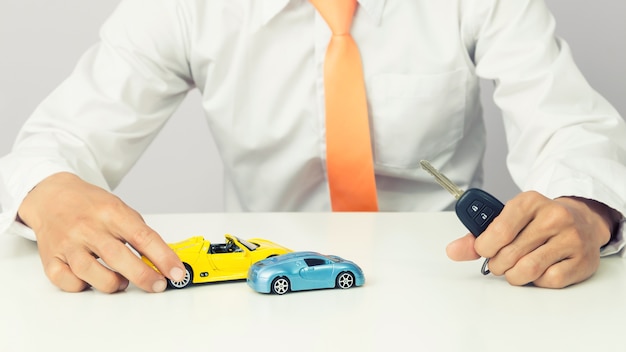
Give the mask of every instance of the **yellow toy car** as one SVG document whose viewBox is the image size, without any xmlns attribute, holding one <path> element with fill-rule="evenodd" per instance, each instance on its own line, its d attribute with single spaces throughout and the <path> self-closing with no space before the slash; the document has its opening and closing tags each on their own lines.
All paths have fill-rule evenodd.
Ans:
<svg viewBox="0 0 626 352">
<path fill-rule="evenodd" d="M 244 240 L 226 233 L 226 243 L 211 243 L 200 236 L 195 236 L 180 242 L 168 244 L 180 258 L 186 269 L 185 277 L 177 282 L 167 279 L 168 286 L 172 288 L 183 289 L 191 284 L 246 279 L 248 270 L 252 264 L 260 260 L 287 253 L 293 251 L 268 240 L 256 238 Z M 150 260 L 142 255 L 142 260 L 158 271 L 158 270 Z"/>
</svg>

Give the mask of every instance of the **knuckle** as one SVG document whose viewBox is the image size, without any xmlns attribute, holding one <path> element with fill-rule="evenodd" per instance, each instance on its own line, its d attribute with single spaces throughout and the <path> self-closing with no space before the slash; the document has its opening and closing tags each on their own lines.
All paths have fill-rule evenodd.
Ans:
<svg viewBox="0 0 626 352">
<path fill-rule="evenodd" d="M 503 221 L 496 217 L 493 222 L 489 226 L 489 231 L 494 234 L 497 234 L 497 238 L 506 243 L 510 242 L 515 238 L 516 234 L 511 231 L 509 225 Z"/>
<path fill-rule="evenodd" d="M 496 217 L 493 221 L 489 226 L 489 230 L 492 232 L 497 233 L 498 235 L 507 233 L 505 224 Z"/>
<path fill-rule="evenodd" d="M 553 203 L 545 212 L 546 216 L 546 224 L 554 226 L 564 226 L 569 225 L 574 223 L 574 217 L 572 213 L 565 207 L 557 203 Z"/>
<path fill-rule="evenodd" d="M 505 271 L 504 266 L 500 265 L 500 262 L 495 259 L 497 258 L 491 258 L 489 261 L 488 268 L 491 273 L 492 274 L 496 276 L 500 276 L 504 275 Z"/>
<path fill-rule="evenodd" d="M 44 266 L 44 272 L 51 282 L 57 286 L 59 286 L 62 281 L 62 278 L 65 271 L 63 267 L 58 263 L 57 263 L 53 261 Z"/>
<path fill-rule="evenodd" d="M 108 222 L 113 221 L 118 218 L 118 215 L 124 212 L 127 207 L 125 203 L 118 197 L 112 194 L 108 194 L 108 196 L 100 200 L 95 210 L 98 218 L 102 221 Z"/>
<path fill-rule="evenodd" d="M 531 190 L 526 192 L 522 193 L 523 197 L 530 205 L 542 202 L 546 200 L 547 198 L 539 192 Z"/>
<path fill-rule="evenodd" d="M 533 256 L 524 256 L 517 261 L 512 269 L 507 271 L 505 274 L 506 279 L 511 285 L 518 286 L 525 285 L 541 277 L 544 273 L 545 267 L 542 263 L 541 258 L 537 258 Z"/>
<path fill-rule="evenodd" d="M 573 213 L 566 207 L 556 202 L 552 202 L 550 205 L 543 207 L 541 214 L 541 221 L 536 222 L 538 227 L 538 230 L 543 233 L 562 233 L 568 229 L 575 229 L 576 219 Z"/>
<path fill-rule="evenodd" d="M 535 191 L 527 191 L 521 193 L 507 202 L 508 206 L 525 211 L 531 209 L 541 202 L 545 198 L 541 194 Z"/>
<path fill-rule="evenodd" d="M 68 292 L 81 292 L 90 286 L 87 283 L 79 279 L 72 274 L 66 264 L 63 264 L 59 261 L 52 260 L 44 267 L 44 271 L 51 283 L 63 291 Z"/>
<path fill-rule="evenodd" d="M 532 278 L 536 278 L 540 277 L 543 273 L 545 269 L 539 261 L 530 256 L 527 256 L 520 259 L 517 263 L 519 270 L 524 276 Z M 530 281 L 529 279 L 526 283 Z"/>
<path fill-rule="evenodd" d="M 515 245 L 509 245 L 504 247 L 498 252 L 496 256 L 492 257 L 489 262 L 489 269 L 493 274 L 497 276 L 501 276 L 505 274 L 508 270 L 512 268 L 515 262 L 517 261 L 520 251 L 519 247 Z"/>
<path fill-rule="evenodd" d="M 98 252 L 101 258 L 102 258 L 106 261 L 113 261 L 113 259 L 119 256 L 122 243 L 116 240 L 106 240 L 105 243 L 101 244 L 98 249 Z"/>
<path fill-rule="evenodd" d="M 97 287 L 98 290 L 104 293 L 114 293 L 118 291 L 120 284 L 119 280 L 116 275 L 112 273 L 112 274 L 107 276 L 107 277 L 102 278 Z"/>
<path fill-rule="evenodd" d="M 146 265 L 142 265 L 141 268 L 136 271 L 135 276 L 132 281 L 140 287 L 147 288 L 151 288 L 152 283 L 154 282 L 156 277 L 160 276 L 155 270 L 151 268 Z"/>
<path fill-rule="evenodd" d="M 502 257 L 515 261 L 519 258 L 521 251 L 520 247 L 515 244 L 512 243 L 502 248 L 499 253 Z"/>
<path fill-rule="evenodd" d="M 475 249 L 478 254 L 486 258 L 491 258 L 501 253 L 500 251 L 512 242 L 516 238 L 517 234 L 509 228 L 508 224 L 496 217 L 493 222 L 489 226 L 487 231 L 477 238 L 475 244 Z"/>
<path fill-rule="evenodd" d="M 541 278 L 541 280 L 534 283 L 538 286 L 546 288 L 563 288 L 571 284 L 568 277 L 563 270 L 560 270 L 556 268 L 551 268 L 545 272 Z"/>
<path fill-rule="evenodd" d="M 132 244 L 138 248 L 145 248 L 149 246 L 155 239 L 156 234 L 148 228 L 144 227 L 136 231 L 131 234 L 129 239 Z"/>
<path fill-rule="evenodd" d="M 78 277 L 82 277 L 87 272 L 88 272 L 93 263 L 94 258 L 88 255 L 72 255 L 67 258 L 68 264 L 72 272 L 74 272 Z"/>
</svg>

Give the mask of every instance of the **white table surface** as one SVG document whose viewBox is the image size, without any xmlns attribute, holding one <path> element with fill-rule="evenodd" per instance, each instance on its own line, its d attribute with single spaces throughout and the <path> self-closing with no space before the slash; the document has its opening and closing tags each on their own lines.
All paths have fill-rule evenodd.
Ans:
<svg viewBox="0 0 626 352">
<path fill-rule="evenodd" d="M 145 220 L 170 243 L 199 234 L 212 241 L 221 242 L 226 232 L 245 238 L 262 237 L 296 250 L 312 250 L 353 260 L 363 268 L 366 278 L 365 286 L 348 290 L 308 291 L 277 296 L 256 293 L 242 281 L 192 286 L 182 290 L 169 290 L 160 294 L 148 294 L 131 285 L 125 292 L 110 295 L 91 290 L 79 293 L 64 293 L 52 285 L 44 275 L 34 242 L 6 234 L 0 238 L 0 263 L 4 273 L 0 305 L 0 351 L 237 351 L 241 350 L 282 351 L 577 351 L 625 350 L 626 346 L 621 340 L 626 327 L 626 260 L 616 256 L 602 259 L 598 272 L 586 282 L 561 290 L 510 286 L 502 277 L 482 276 L 479 271 L 482 261 L 459 263 L 449 261 L 445 255 L 445 244 L 466 232 L 453 213 L 286 213 L 224 214 L 193 214 L 146 215 Z"/>
</svg>

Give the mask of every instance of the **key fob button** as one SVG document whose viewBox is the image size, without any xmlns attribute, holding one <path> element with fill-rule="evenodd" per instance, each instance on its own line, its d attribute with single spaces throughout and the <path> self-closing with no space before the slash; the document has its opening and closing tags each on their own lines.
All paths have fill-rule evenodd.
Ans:
<svg viewBox="0 0 626 352">
<path fill-rule="evenodd" d="M 482 210 L 483 206 L 483 202 L 479 201 L 480 200 L 476 200 L 471 203 L 472 204 L 468 207 L 467 211 L 471 218 L 474 218 Z"/>
<path fill-rule="evenodd" d="M 466 191 L 457 201 L 455 207 L 455 211 L 459 219 L 472 234 L 477 238 L 481 234 L 494 218 L 498 216 L 505 206 L 493 196 L 479 189 L 472 188 Z M 472 208 L 473 205 L 480 205 L 476 208 Z M 472 212 L 478 207 L 477 213 Z"/>
<path fill-rule="evenodd" d="M 480 226 L 484 226 L 486 222 L 490 219 L 493 214 L 493 210 L 490 207 L 486 206 L 479 214 L 475 219 L 476 223 L 480 225 Z"/>
</svg>

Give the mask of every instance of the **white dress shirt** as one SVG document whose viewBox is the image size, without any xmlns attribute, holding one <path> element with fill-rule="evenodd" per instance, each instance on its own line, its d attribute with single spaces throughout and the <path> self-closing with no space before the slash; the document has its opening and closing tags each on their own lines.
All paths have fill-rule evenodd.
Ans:
<svg viewBox="0 0 626 352">
<path fill-rule="evenodd" d="M 0 231 L 25 229 L 14 222 L 17 209 L 28 191 L 48 175 L 67 170 L 98 186 L 112 190 L 133 165 L 189 91 L 196 88 L 202 93 L 202 106 L 225 167 L 225 209 L 235 211 L 330 211 L 330 203 L 325 169 L 323 59 L 330 36 L 328 26 L 307 0 L 124 0 L 101 29 L 101 42 L 86 52 L 71 75 L 35 111 L 22 130 L 12 152 L 0 160 Z M 574 63 L 568 45 L 554 34 L 555 21 L 542 0 L 436 0 L 360 0 L 351 31 L 362 54 L 370 117 L 380 211 L 427 211 L 449 209 L 455 200 L 418 166 L 421 159 L 427 159 L 462 188 L 481 186 L 485 130 L 479 98 L 479 79 L 492 80 L 495 84 L 494 100 L 502 111 L 510 154 L 506 160 L 514 181 L 524 190 L 536 190 L 549 197 L 572 195 L 598 200 L 626 214 L 626 125 L 615 109 L 589 86 Z M 202 151 L 189 162 L 202 162 Z"/>
</svg>

